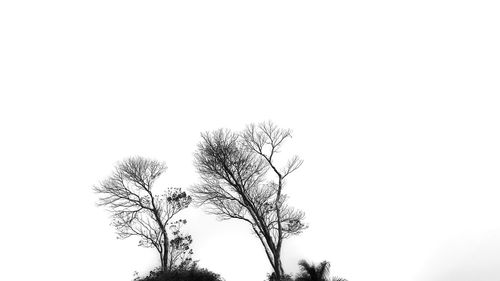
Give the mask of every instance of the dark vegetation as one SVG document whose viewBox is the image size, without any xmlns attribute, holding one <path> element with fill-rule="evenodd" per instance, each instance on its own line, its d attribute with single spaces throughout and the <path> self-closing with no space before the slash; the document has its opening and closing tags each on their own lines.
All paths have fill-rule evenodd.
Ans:
<svg viewBox="0 0 500 281">
<path fill-rule="evenodd" d="M 299 263 L 299 273 L 294 277 L 288 274 L 284 274 L 281 279 L 281 281 L 348 281 L 345 279 L 333 276 L 332 278 L 328 277 L 330 266 L 329 262 L 324 261 L 317 265 L 309 263 L 304 260 L 300 260 Z M 276 281 L 278 280 L 275 276 L 274 272 L 267 276 L 267 281 Z"/>
<path fill-rule="evenodd" d="M 196 151 L 194 163 L 202 181 L 190 190 L 198 206 L 204 206 L 207 213 L 216 215 L 219 219 L 226 220 L 232 219 L 247 223 L 260 241 L 273 272 L 267 276 L 267 281 L 347 281 L 340 278 L 328 276 L 330 267 L 329 263 L 325 261 L 317 265 L 300 260 L 300 271 L 295 277 L 285 273 L 281 260 L 281 250 L 285 239 L 299 234 L 307 227 L 304 222 L 304 212 L 289 206 L 287 202 L 286 188 L 290 175 L 302 165 L 302 160 L 296 156 L 291 157 L 285 165 L 278 165 L 277 159 L 284 143 L 291 138 L 291 130 L 279 128 L 271 122 L 248 125 L 241 133 L 223 129 L 204 133 Z M 130 157 L 118 163 L 112 175 L 94 187 L 94 191 L 99 195 L 98 205 L 105 207 L 111 213 L 112 223 L 119 238 L 123 239 L 134 236 L 139 238 L 139 246 L 153 248 L 158 252 L 160 267 L 145 277 L 136 277 L 134 281 L 220 281 L 224 280 L 220 275 L 199 267 L 193 260 L 192 237 L 181 229 L 188 221 L 178 217 L 183 210 L 189 207 L 192 200 L 190 195 L 178 188 L 169 188 L 159 193 L 153 193 L 154 182 L 166 171 L 166 165 L 162 162 L 141 157 Z"/>
<path fill-rule="evenodd" d="M 299 263 L 300 271 L 297 275 L 295 281 L 348 281 L 342 278 L 336 277 L 329 278 L 328 276 L 330 268 L 329 262 L 325 261 L 322 262 L 317 265 L 309 263 L 304 260 L 300 260 Z"/>
<path fill-rule="evenodd" d="M 194 262 L 189 268 L 176 268 L 172 270 L 168 271 L 163 271 L 159 270 L 151 271 L 149 275 L 145 277 L 141 278 L 134 279 L 134 281 L 223 281 L 220 275 L 203 268 L 199 268 Z"/>
</svg>

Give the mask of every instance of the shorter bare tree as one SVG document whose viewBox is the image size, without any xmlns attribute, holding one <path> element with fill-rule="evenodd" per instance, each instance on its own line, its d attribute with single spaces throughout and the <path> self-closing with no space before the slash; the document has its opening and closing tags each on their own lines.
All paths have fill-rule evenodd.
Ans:
<svg viewBox="0 0 500 281">
<path fill-rule="evenodd" d="M 192 240 L 190 236 L 186 236 L 181 233 L 181 227 L 185 224 L 186 220 L 171 221 L 180 211 L 188 207 L 193 199 L 179 188 L 170 188 L 163 194 L 157 195 L 152 192 L 153 185 L 157 178 L 166 171 L 166 165 L 161 162 L 140 157 L 131 157 L 117 164 L 115 170 L 111 176 L 94 187 L 94 191 L 99 195 L 98 205 L 106 207 L 112 214 L 112 224 L 115 228 L 120 239 L 136 236 L 140 237 L 139 246 L 155 248 L 159 252 L 162 272 L 170 270 L 175 266 L 190 262 L 192 251 L 189 246 Z M 173 236 L 174 240 L 169 240 L 169 233 Z M 182 242 L 185 247 L 178 247 Z"/>
</svg>

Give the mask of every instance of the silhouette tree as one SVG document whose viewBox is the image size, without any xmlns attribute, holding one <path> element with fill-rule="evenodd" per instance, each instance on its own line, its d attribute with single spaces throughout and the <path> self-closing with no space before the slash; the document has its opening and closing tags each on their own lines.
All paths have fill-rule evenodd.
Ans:
<svg viewBox="0 0 500 281">
<path fill-rule="evenodd" d="M 304 260 L 300 260 L 299 265 L 300 271 L 295 280 L 296 281 L 329 281 L 328 275 L 330 266 L 329 262 L 324 261 L 317 265 L 308 262 Z M 331 281 L 348 281 L 345 279 L 336 277 L 332 277 Z"/>
<path fill-rule="evenodd" d="M 281 260 L 281 252 L 283 240 L 302 231 L 306 227 L 303 223 L 304 213 L 287 205 L 287 196 L 282 192 L 289 175 L 300 167 L 303 162 L 297 156 L 293 157 L 283 168 L 279 168 L 276 163 L 276 157 L 285 140 L 291 137 L 291 131 L 279 128 L 271 122 L 257 124 L 252 124 L 247 126 L 243 132 L 237 133 L 222 129 L 212 132 L 203 133 L 201 142 L 195 154 L 195 165 L 201 177 L 201 183 L 193 187 L 192 191 L 197 202 L 201 205 L 206 205 L 207 212 L 217 215 L 221 220 L 232 219 L 239 219 L 250 224 L 254 233 L 258 237 L 264 248 L 268 259 L 273 268 L 275 280 L 281 280 L 284 273 Z"/>
<path fill-rule="evenodd" d="M 115 170 L 111 176 L 94 187 L 94 191 L 99 195 L 98 205 L 106 207 L 112 214 L 112 224 L 115 228 L 120 239 L 136 236 L 140 237 L 139 245 L 145 247 L 151 247 L 156 249 L 160 255 L 161 269 L 165 271 L 170 270 L 176 263 L 180 263 L 185 259 L 189 258 L 192 251 L 185 245 L 191 243 L 191 239 L 181 235 L 181 226 L 187 222 L 182 220 L 171 223 L 171 219 L 182 210 L 188 207 L 193 199 L 179 188 L 170 188 L 161 195 L 155 195 L 152 191 L 155 180 L 166 171 L 166 164 L 141 157 L 132 157 L 124 160 L 116 165 Z M 171 227 L 176 237 L 175 243 L 169 242 L 169 231 Z M 184 247 L 178 247 L 181 243 Z"/>
</svg>

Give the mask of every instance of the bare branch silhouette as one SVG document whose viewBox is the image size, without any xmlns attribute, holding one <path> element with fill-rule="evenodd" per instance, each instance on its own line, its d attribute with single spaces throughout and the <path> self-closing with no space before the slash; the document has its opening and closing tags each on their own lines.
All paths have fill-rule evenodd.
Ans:
<svg viewBox="0 0 500 281">
<path fill-rule="evenodd" d="M 99 195 L 98 205 L 106 207 L 112 214 L 112 224 L 116 229 L 118 238 L 123 239 L 133 236 L 140 237 L 139 246 L 155 248 L 159 252 L 162 271 L 171 269 L 175 262 L 180 261 L 171 257 L 180 253 L 173 253 L 177 250 L 169 241 L 169 225 L 172 218 L 182 210 L 188 207 L 193 199 L 179 188 L 170 188 L 164 194 L 156 195 L 152 192 L 154 181 L 166 171 L 166 165 L 161 162 L 140 157 L 131 157 L 120 162 L 111 176 L 94 187 L 94 191 Z M 180 232 L 180 225 L 176 221 L 177 231 L 174 235 L 178 239 Z"/>
<path fill-rule="evenodd" d="M 284 273 L 281 261 L 281 251 L 283 239 L 300 233 L 306 227 L 303 223 L 304 213 L 289 206 L 286 202 L 287 197 L 282 192 L 285 182 L 285 178 L 300 167 L 303 161 L 294 156 L 283 169 L 276 166 L 275 160 L 285 140 L 291 137 L 291 131 L 279 128 L 271 122 L 257 124 L 250 124 L 241 134 L 222 129 L 202 134 L 202 140 L 195 155 L 195 165 L 201 177 L 201 183 L 193 187 L 193 193 L 198 204 L 205 205 L 208 213 L 215 214 L 221 219 L 239 219 L 250 224 L 254 233 L 260 240 L 270 263 L 278 280 L 282 277 Z"/>
</svg>

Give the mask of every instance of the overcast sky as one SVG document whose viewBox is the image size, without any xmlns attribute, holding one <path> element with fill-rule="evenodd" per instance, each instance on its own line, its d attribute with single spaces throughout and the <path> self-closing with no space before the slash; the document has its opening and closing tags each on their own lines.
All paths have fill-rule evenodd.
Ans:
<svg viewBox="0 0 500 281">
<path fill-rule="evenodd" d="M 0 271 L 3 280 L 131 280 L 134 270 L 144 274 L 158 263 L 155 250 L 137 247 L 137 239 L 117 240 L 106 211 L 95 206 L 97 197 L 90 188 L 110 174 L 116 162 L 128 156 L 139 155 L 165 161 L 169 169 L 158 183 L 158 190 L 168 186 L 187 188 L 198 182 L 192 159 L 201 132 L 218 128 L 243 129 L 247 123 L 269 120 L 294 132 L 281 157 L 299 154 L 306 162 L 289 180 L 287 191 L 294 206 L 304 210 L 309 228 L 301 235 L 286 241 L 284 252 L 285 271 L 296 272 L 297 260 L 330 261 L 335 274 L 353 281 L 500 281 L 500 176 L 500 83 L 500 6 L 497 1 L 167 1 L 90 0 L 82 1 L 16 1 L 0 2 L 0 148 L 1 194 Z M 262 281 L 271 269 L 260 244 L 247 225 L 235 221 L 219 222 L 198 208 L 184 213 L 194 240 L 195 257 L 204 266 L 222 275 L 228 281 Z"/>
</svg>

